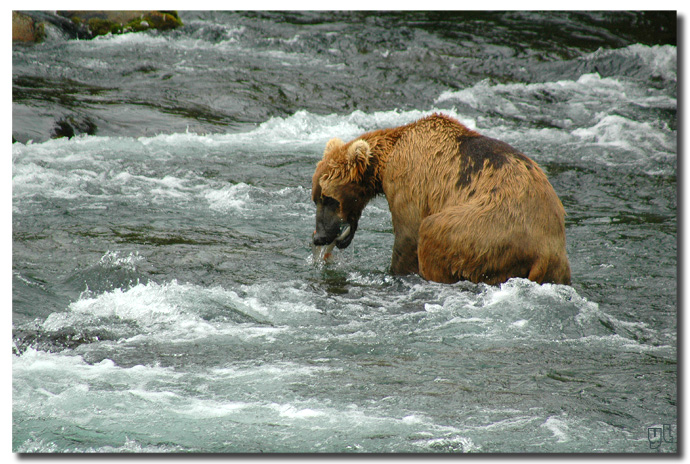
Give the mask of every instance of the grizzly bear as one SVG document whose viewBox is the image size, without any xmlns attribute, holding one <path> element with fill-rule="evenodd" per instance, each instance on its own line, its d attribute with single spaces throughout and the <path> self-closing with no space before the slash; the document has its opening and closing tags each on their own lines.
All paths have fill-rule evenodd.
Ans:
<svg viewBox="0 0 690 464">
<path fill-rule="evenodd" d="M 342 249 L 352 243 L 363 208 L 375 195 L 384 194 L 389 204 L 395 236 L 390 270 L 395 274 L 417 273 L 427 280 L 450 284 L 462 280 L 496 285 L 516 276 L 540 283 L 570 284 L 571 276 L 566 247 L 563 205 L 540 167 L 535 162 L 506 143 L 480 135 L 452 118 L 441 114 L 434 114 L 407 125 L 365 133 L 347 144 L 336 138 L 329 141 L 313 175 L 312 196 L 316 206 L 316 227 L 312 242 L 317 246 L 333 244 Z"/>
</svg>

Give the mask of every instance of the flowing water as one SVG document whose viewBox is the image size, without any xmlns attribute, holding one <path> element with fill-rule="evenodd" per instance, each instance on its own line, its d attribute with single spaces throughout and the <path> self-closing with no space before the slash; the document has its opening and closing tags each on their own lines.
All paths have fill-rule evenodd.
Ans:
<svg viewBox="0 0 690 464">
<path fill-rule="evenodd" d="M 675 452 L 677 448 L 677 84 L 674 16 L 621 13 L 211 13 L 179 12 L 185 26 L 175 31 L 108 36 L 89 41 L 52 37 L 41 45 L 13 45 L 12 249 L 13 265 L 12 447 L 15 452 L 482 452 Z M 539 285 L 518 278 L 496 287 L 466 283 L 443 285 L 388 273 L 393 237 L 387 200 L 378 197 L 365 209 L 354 243 L 327 264 L 313 263 L 310 242 L 315 210 L 311 200 L 311 175 L 329 137 L 351 139 L 365 131 L 408 123 L 436 111 L 443 111 L 484 134 L 510 143 L 540 163 L 566 207 L 567 245 L 573 272 L 573 286 Z M 65 122 L 76 129 L 76 137 L 51 139 L 49 134 Z"/>
</svg>

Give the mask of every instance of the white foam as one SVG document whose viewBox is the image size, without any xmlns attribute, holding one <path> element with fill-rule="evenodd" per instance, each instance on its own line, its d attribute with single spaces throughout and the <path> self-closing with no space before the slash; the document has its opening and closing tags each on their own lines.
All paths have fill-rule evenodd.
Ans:
<svg viewBox="0 0 690 464">
<path fill-rule="evenodd" d="M 346 140 L 357 137 L 363 133 L 377 129 L 400 126 L 414 121 L 435 112 L 442 112 L 463 120 L 466 125 L 475 126 L 474 120 L 464 118 L 453 110 L 444 110 L 432 109 L 428 111 L 411 110 L 406 112 L 397 110 L 368 113 L 357 110 L 347 115 L 332 114 L 328 115 L 316 115 L 303 110 L 285 118 L 279 117 L 274 117 L 263 123 L 257 129 L 245 135 L 248 137 L 256 137 L 282 144 L 289 143 L 324 143 L 331 138 L 336 137 Z"/>
<path fill-rule="evenodd" d="M 156 35 L 136 33 L 129 33 L 127 34 L 108 34 L 94 37 L 91 41 L 78 41 L 79 44 L 85 48 L 100 48 L 114 46 L 119 47 L 123 45 L 141 45 L 152 46 L 164 44 L 168 44 L 170 40 L 166 35 Z"/>
<path fill-rule="evenodd" d="M 303 156 L 304 145 L 311 145 L 314 152 L 321 152 L 327 140 L 333 137 L 351 139 L 367 131 L 409 123 L 435 111 L 392 111 L 365 113 L 357 110 L 347 115 L 316 115 L 302 110 L 290 116 L 271 118 L 250 131 L 228 134 L 197 134 L 188 132 L 135 138 L 123 137 L 82 136 L 49 140 L 41 143 L 12 144 L 13 172 L 13 206 L 18 212 L 22 201 L 30 201 L 35 197 L 45 197 L 69 200 L 84 198 L 102 198 L 104 202 L 124 198 L 129 202 L 164 203 L 206 200 L 212 210 L 227 212 L 246 210 L 267 191 L 241 183 L 231 186 L 221 185 L 192 171 L 182 174 L 165 170 L 172 159 L 222 155 L 231 157 L 254 150 L 266 151 L 266 147 L 293 147 L 297 156 Z M 444 112 L 461 119 L 453 110 Z M 463 120 L 467 125 L 474 126 L 474 120 Z M 85 207 L 95 207 L 90 201 Z"/>
<path fill-rule="evenodd" d="M 640 59 L 644 65 L 648 68 L 650 76 L 670 81 L 677 81 L 677 47 L 670 45 L 656 45 L 650 46 L 639 44 L 633 44 L 621 49 L 601 49 L 589 55 L 584 57 L 584 59 L 594 59 L 602 57 L 607 58 L 613 56 L 622 56 L 627 59 Z"/>
<path fill-rule="evenodd" d="M 414 414 L 410 415 L 409 415 L 402 418 L 402 422 L 408 424 L 417 424 L 425 422 L 427 419 L 418 415 Z"/>
<path fill-rule="evenodd" d="M 240 144 L 245 147 L 293 144 L 297 145 L 323 143 L 333 137 L 349 139 L 371 130 L 402 125 L 409 123 L 436 112 L 442 112 L 458 119 L 472 129 L 477 124 L 473 119 L 467 118 L 452 109 L 430 109 L 426 111 L 415 110 L 405 111 L 396 110 L 367 113 L 358 110 L 346 115 L 335 114 L 325 115 L 318 115 L 302 110 L 286 117 L 273 117 L 249 131 L 229 134 L 196 134 L 191 132 L 168 134 L 137 138 L 123 137 L 81 136 L 70 139 L 52 139 L 41 143 L 13 144 L 13 159 L 15 163 L 32 160 L 48 160 L 52 163 L 70 163 L 81 160 L 93 163 L 119 159 L 126 155 L 139 157 L 168 159 L 172 152 L 181 151 L 188 153 L 191 149 L 198 151 L 200 144 L 212 150 L 229 145 Z"/>
<path fill-rule="evenodd" d="M 192 199 L 199 189 L 197 178 L 192 174 L 182 177 L 152 171 L 134 174 L 140 167 L 138 160 L 144 151 L 149 159 L 165 161 L 169 156 L 163 150 L 152 147 L 146 149 L 140 141 L 129 138 L 89 137 L 77 137 L 68 142 L 64 139 L 52 140 L 39 144 L 13 144 L 13 200 L 28 199 L 36 195 L 64 199 L 90 198 L 101 197 L 105 199 L 123 197 L 129 201 L 141 199 L 147 201 L 167 201 L 171 198 L 178 199 Z"/>
<path fill-rule="evenodd" d="M 553 416 L 550 416 L 541 426 L 549 430 L 554 436 L 559 443 L 569 441 L 569 428 L 568 424 L 564 421 L 560 419 Z"/>
<path fill-rule="evenodd" d="M 636 353 L 647 352 L 654 353 L 660 356 L 667 356 L 674 360 L 676 356 L 676 347 L 669 345 L 654 345 L 642 343 L 635 341 L 617 334 L 609 335 L 587 335 L 573 339 L 567 339 L 560 342 L 565 343 L 579 345 L 592 349 L 598 347 L 603 350 L 614 350 L 620 352 L 632 352 Z"/>
<path fill-rule="evenodd" d="M 323 366 L 302 365 L 292 362 L 277 362 L 277 363 L 257 365 L 253 363 L 241 364 L 237 364 L 230 367 L 224 367 L 212 368 L 210 371 L 214 377 L 226 382 L 231 380 L 246 383 L 253 380 L 262 381 L 268 377 L 275 379 L 285 379 L 295 377 L 312 376 L 324 374 L 326 372 L 331 372 L 340 371 L 340 369 Z"/>
<path fill-rule="evenodd" d="M 47 330 L 56 330 L 72 324 L 89 316 L 100 318 L 115 318 L 119 320 L 125 320 L 136 321 L 146 331 L 165 330 L 170 323 L 183 324 L 193 318 L 197 324 L 205 327 L 198 327 L 202 331 L 212 330 L 211 326 L 190 314 L 183 311 L 175 302 L 175 293 L 179 293 L 179 286 L 175 283 L 161 286 L 155 283 L 137 285 L 125 291 L 118 289 L 90 298 L 84 298 L 70 304 L 68 313 L 52 313 L 43 324 L 43 328 Z"/>
<path fill-rule="evenodd" d="M 47 442 L 42 439 L 30 438 L 17 447 L 16 452 L 21 453 L 43 453 L 47 454 L 60 453 L 173 453 L 187 451 L 179 446 L 160 444 L 158 445 L 142 444 L 133 439 L 127 438 L 122 446 L 117 446 L 89 447 L 85 449 L 75 448 L 61 448 L 53 442 Z M 136 462 L 137 458 L 129 458 Z"/>
<path fill-rule="evenodd" d="M 210 322 L 201 317 L 200 312 L 210 307 L 217 308 L 219 315 L 224 311 L 238 312 L 257 321 L 265 321 L 265 316 L 261 314 L 262 306 L 258 311 L 235 293 L 218 287 L 205 288 L 189 284 L 180 284 L 176 281 L 163 284 L 149 282 L 145 284 L 138 284 L 126 290 L 118 289 L 95 296 L 87 292 L 78 300 L 70 304 L 67 312 L 52 313 L 41 325 L 44 331 L 58 331 L 65 328 L 78 327 L 85 328 L 104 327 L 117 333 L 121 329 L 120 337 L 158 337 L 170 342 L 177 340 L 181 341 L 217 335 L 231 336 L 246 339 L 264 337 L 270 342 L 272 336 L 284 329 L 270 326 L 241 324 L 229 322 Z"/>
<path fill-rule="evenodd" d="M 674 349 L 664 336 L 641 321 L 620 320 L 604 312 L 597 303 L 583 297 L 571 286 L 548 284 L 539 284 L 523 279 L 512 279 L 497 287 L 480 285 L 475 292 L 458 291 L 454 286 L 439 287 L 436 301 L 425 302 L 423 316 L 413 313 L 418 320 L 416 332 L 424 337 L 428 327 L 433 327 L 434 333 L 457 339 L 473 339 L 483 344 L 508 343 L 518 340 L 544 341 L 550 343 L 596 344 L 607 350 L 640 352 L 652 351 L 673 356 Z M 413 300 L 421 296 L 412 289 L 406 296 L 390 302 L 386 306 L 406 305 L 408 299 Z"/>
<path fill-rule="evenodd" d="M 12 366 L 13 386 L 13 403 L 18 410 L 40 410 L 46 405 L 52 405 L 57 408 L 68 407 L 70 403 L 81 400 L 87 393 L 97 395 L 99 389 L 112 385 L 125 386 L 127 390 L 142 391 L 142 386 L 152 382 L 176 380 L 180 376 L 171 368 L 156 366 L 136 366 L 127 369 L 118 366 L 109 358 L 97 363 L 88 363 L 80 356 L 69 352 L 51 353 L 28 348 L 22 354 L 13 356 Z M 41 393 L 42 400 L 38 401 L 37 392 Z"/>
<path fill-rule="evenodd" d="M 520 320 L 513 322 L 511 325 L 517 328 L 524 328 L 529 322 L 529 321 L 524 319 L 520 319 Z"/>
<path fill-rule="evenodd" d="M 108 250 L 101 258 L 98 264 L 105 268 L 122 268 L 134 271 L 137 265 L 145 259 L 144 257 L 139 255 L 138 251 L 131 252 L 126 256 L 121 256 L 119 251 L 112 251 Z"/>
<path fill-rule="evenodd" d="M 247 203 L 251 201 L 250 196 L 251 187 L 244 183 L 239 183 L 234 185 L 226 186 L 219 190 L 215 190 L 207 191 L 204 196 L 208 200 L 210 209 L 223 212 L 233 211 L 242 211 L 246 208 Z"/>
<path fill-rule="evenodd" d="M 482 426 L 476 427 L 485 430 L 492 430 L 496 429 L 501 430 L 511 429 L 514 428 L 523 429 L 529 424 L 537 420 L 537 417 L 531 416 L 517 416 L 495 421 Z M 502 411 L 505 412 L 512 412 L 510 411 Z M 512 413 L 516 413 L 513 410 Z"/>
<path fill-rule="evenodd" d="M 425 111 L 417 110 L 402 111 L 394 110 L 369 113 L 357 110 L 345 115 L 339 114 L 317 115 L 305 110 L 300 110 L 289 116 L 283 117 L 272 117 L 249 131 L 230 134 L 213 134 L 201 135 L 190 133 L 163 134 L 150 137 L 140 137 L 136 140 L 146 147 L 167 146 L 183 146 L 199 144 L 214 148 L 239 144 L 246 148 L 269 145 L 273 146 L 323 144 L 331 138 L 338 137 L 347 140 L 358 136 L 365 132 L 383 128 L 400 126 L 412 122 L 436 112 L 441 112 L 458 119 L 470 128 L 477 126 L 475 120 L 459 114 L 453 109 L 441 109 L 433 108 Z"/>
<path fill-rule="evenodd" d="M 281 417 L 286 417 L 292 419 L 312 419 L 310 418 L 325 416 L 326 414 L 324 411 L 316 410 L 309 408 L 300 409 L 294 406 L 289 404 L 283 405 L 278 404 L 274 404 L 270 406 L 277 411 Z"/>
<path fill-rule="evenodd" d="M 245 295 L 242 300 L 255 311 L 268 317 L 272 320 L 295 317 L 300 318 L 302 314 L 308 316 L 316 314 L 321 314 L 322 312 L 314 303 L 308 302 L 311 298 L 310 294 L 304 290 L 291 286 L 289 281 L 286 284 L 277 286 L 273 284 L 262 284 L 244 285 L 239 288 Z"/>
<path fill-rule="evenodd" d="M 135 440 L 128 437 L 126 437 L 125 442 L 122 446 L 105 446 L 96 448 L 90 447 L 84 450 L 83 451 L 84 453 L 144 453 L 148 454 L 163 453 L 176 453 L 186 451 L 184 448 L 175 445 L 161 444 L 154 445 L 148 444 L 142 444 Z M 72 452 L 83 452 L 80 450 L 76 449 Z M 69 452 L 71 450 L 65 450 L 65 452 Z"/>
<path fill-rule="evenodd" d="M 570 162 L 576 157 L 588 163 L 594 162 L 614 166 L 640 166 L 646 172 L 667 172 L 659 168 L 658 163 L 666 165 L 676 157 L 677 144 L 675 131 L 662 121 L 655 118 L 651 121 L 646 115 L 639 115 L 642 109 L 676 110 L 677 99 L 664 90 L 650 88 L 636 80 L 623 77 L 602 77 L 596 73 L 580 75 L 576 80 L 561 80 L 557 82 L 496 84 L 487 79 L 463 90 L 442 92 L 436 102 L 456 101 L 480 112 L 478 131 L 516 145 L 519 149 L 537 151 L 531 154 L 541 160 L 540 156 L 548 160 L 566 160 Z M 542 121 L 554 127 L 542 128 L 530 127 L 536 121 Z"/>
<path fill-rule="evenodd" d="M 190 149 L 194 148 L 198 150 L 200 146 L 210 149 L 221 147 L 228 144 L 230 135 L 211 134 L 199 134 L 189 131 L 184 132 L 169 134 L 161 134 L 147 137 L 143 136 L 136 139 L 136 142 L 151 150 L 160 150 L 169 149 L 173 147 L 177 149 Z"/>
<path fill-rule="evenodd" d="M 21 453 L 51 453 L 51 454 L 60 452 L 65 450 L 60 449 L 55 443 L 51 442 L 47 442 L 42 439 L 32 438 L 27 440 L 23 443 L 17 447 L 16 452 Z"/>
<path fill-rule="evenodd" d="M 290 403 L 279 404 L 272 402 L 249 402 L 225 398 L 223 393 L 229 385 L 242 385 L 244 389 L 249 385 L 264 385 L 268 376 L 273 382 L 313 375 L 323 372 L 324 368 L 287 363 L 248 366 L 244 368 L 212 369 L 195 373 L 178 372 L 173 367 L 147 366 L 139 365 L 127 368 L 119 366 L 109 359 L 93 364 L 84 361 L 83 357 L 69 353 L 49 353 L 29 348 L 19 356 L 13 356 L 13 383 L 15 408 L 19 411 L 33 411 L 38 414 L 48 408 L 68 414 L 71 407 L 87 404 L 121 414 L 130 414 L 132 410 L 125 408 L 122 402 L 132 403 L 129 407 L 144 408 L 139 413 L 143 415 L 164 411 L 196 419 L 213 418 L 242 414 L 245 409 L 257 407 L 274 412 L 283 417 L 301 419 L 329 415 L 334 412 L 315 408 L 310 405 L 302 406 Z M 179 386 L 188 382 L 200 390 L 191 395 Z M 220 390 L 218 397 L 210 393 Z"/>
<path fill-rule="evenodd" d="M 658 128 L 646 121 L 642 122 L 636 121 L 615 114 L 602 116 L 593 126 L 579 128 L 572 131 L 572 135 L 576 136 L 584 142 L 598 145 L 622 148 L 634 152 L 637 147 L 642 146 L 660 151 L 675 152 L 676 148 L 675 139 L 669 137 L 665 134 L 659 132 Z"/>
<path fill-rule="evenodd" d="M 551 82 L 524 84 L 520 83 L 502 84 L 495 84 L 489 79 L 483 80 L 469 88 L 456 91 L 445 91 L 437 98 L 436 103 L 451 100 L 459 101 L 477 110 L 498 112 L 503 115 L 524 119 L 543 113 L 550 108 L 556 108 L 563 113 L 562 119 L 567 127 L 569 120 L 580 120 L 590 116 L 598 109 L 608 105 L 616 107 L 622 104 L 635 104 L 649 107 L 676 108 L 676 99 L 657 92 L 652 92 L 633 81 L 625 81 L 612 77 L 602 78 L 598 73 L 582 74 L 577 80 L 563 80 Z M 545 103 L 540 97 L 545 93 L 549 95 L 551 102 Z"/>
<path fill-rule="evenodd" d="M 174 408 L 175 413 L 195 419 L 209 419 L 225 417 L 236 415 L 246 409 L 252 406 L 250 403 L 234 401 L 223 402 L 212 400 L 204 400 L 197 398 L 189 398 L 183 407 Z"/>
</svg>

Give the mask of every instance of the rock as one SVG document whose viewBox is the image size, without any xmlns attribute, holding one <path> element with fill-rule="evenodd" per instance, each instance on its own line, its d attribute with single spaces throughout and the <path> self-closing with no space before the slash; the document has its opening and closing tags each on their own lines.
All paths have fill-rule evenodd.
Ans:
<svg viewBox="0 0 690 464">
<path fill-rule="evenodd" d="M 103 120 L 96 115 L 72 109 L 48 105 L 37 107 L 13 103 L 12 110 L 12 133 L 13 143 L 17 142 L 25 144 L 31 141 L 35 143 L 41 143 L 51 139 L 64 137 L 69 138 L 85 135 L 95 135 L 99 133 L 98 124 L 102 124 Z"/>
<path fill-rule="evenodd" d="M 168 30 L 181 26 L 182 22 L 176 11 L 59 11 L 55 13 L 42 11 L 13 11 L 12 18 L 13 42 L 37 43 L 45 40 L 47 35 L 62 37 L 66 39 L 89 39 L 101 35 L 143 31 L 151 29 Z M 46 34 L 49 30 L 53 34 Z"/>
<path fill-rule="evenodd" d="M 38 11 L 13 11 L 13 42 L 18 41 L 30 43 L 42 42 L 42 41 L 57 37 L 64 39 L 89 39 L 94 36 L 88 29 L 77 24 L 66 18 L 62 17 L 50 12 Z"/>
<path fill-rule="evenodd" d="M 59 138 L 64 137 L 71 138 L 77 135 L 82 134 L 95 135 L 97 131 L 97 125 L 87 116 L 81 116 L 71 115 L 57 119 L 51 133 L 51 138 Z"/>
<path fill-rule="evenodd" d="M 172 11 L 57 11 L 58 15 L 68 18 L 76 24 L 86 26 L 94 36 L 101 35 L 105 35 L 109 33 L 117 34 L 129 32 L 137 32 L 150 29 L 167 30 L 172 29 L 183 25 L 176 12 Z"/>
<path fill-rule="evenodd" d="M 25 14 L 16 11 L 12 11 L 12 41 L 31 42 L 38 42 L 42 40 L 45 34 L 42 23 L 36 24 L 33 18 Z"/>
</svg>

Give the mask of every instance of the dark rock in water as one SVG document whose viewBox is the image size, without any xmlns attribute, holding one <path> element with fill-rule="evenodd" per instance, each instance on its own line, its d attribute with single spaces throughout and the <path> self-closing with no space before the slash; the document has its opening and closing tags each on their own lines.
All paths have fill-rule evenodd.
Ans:
<svg viewBox="0 0 690 464">
<path fill-rule="evenodd" d="M 137 32 L 151 29 L 166 30 L 173 29 L 182 25 L 182 22 L 176 12 L 172 11 L 58 11 L 57 14 L 69 19 L 77 24 L 87 27 L 93 36 L 104 35 L 109 33 L 116 34 L 131 32 Z"/>
<path fill-rule="evenodd" d="M 65 39 L 89 39 L 101 35 L 144 31 L 149 29 L 168 30 L 181 26 L 182 23 L 176 11 L 60 11 L 56 13 L 39 11 L 13 11 L 12 19 L 13 37 L 13 42 L 38 43 L 55 36 Z"/>
<path fill-rule="evenodd" d="M 38 23 L 31 17 L 25 14 L 13 10 L 12 15 L 12 38 L 13 42 L 17 41 L 24 42 L 38 42 L 42 40 L 45 34 L 42 23 Z"/>
<path fill-rule="evenodd" d="M 13 330 L 13 342 L 12 353 L 15 355 L 20 355 L 30 348 L 51 353 L 55 353 L 70 349 L 74 349 L 81 345 L 106 340 L 117 340 L 117 336 L 106 330 L 98 329 L 89 329 L 82 331 L 72 327 L 67 327 L 54 331 L 46 331 L 36 327 L 34 328 L 29 327 Z"/>
<path fill-rule="evenodd" d="M 82 134 L 95 135 L 97 131 L 97 125 L 87 116 L 68 116 L 59 119 L 56 121 L 51 134 L 51 138 L 59 138 L 64 137 L 71 138 L 77 135 Z"/>
<path fill-rule="evenodd" d="M 26 11 L 16 12 L 13 12 L 13 42 L 18 42 L 35 43 L 44 41 L 52 37 L 58 37 L 64 39 L 89 39 L 94 36 L 88 29 L 74 22 L 67 18 L 59 16 L 51 12 L 37 11 Z"/>
</svg>

